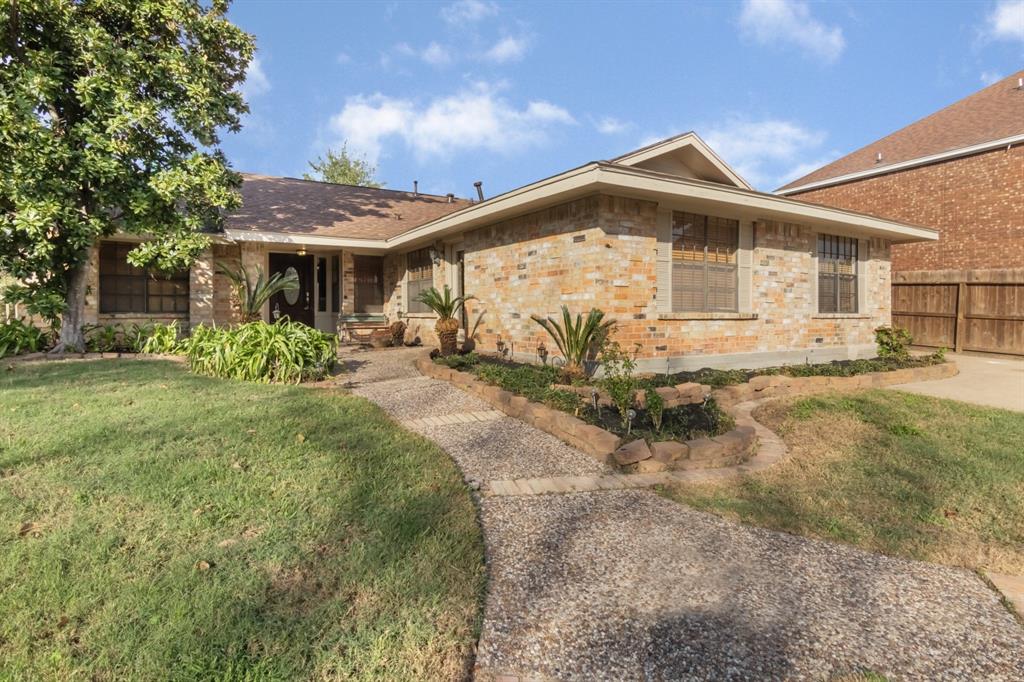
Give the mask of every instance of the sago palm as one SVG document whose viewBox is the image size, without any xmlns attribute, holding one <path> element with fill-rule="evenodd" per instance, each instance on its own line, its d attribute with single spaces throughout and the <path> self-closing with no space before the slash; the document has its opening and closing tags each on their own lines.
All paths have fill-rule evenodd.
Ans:
<svg viewBox="0 0 1024 682">
<path fill-rule="evenodd" d="M 562 305 L 562 324 L 550 318 L 542 318 L 536 315 L 531 316 L 552 338 L 562 355 L 565 363 L 563 371 L 570 378 L 577 378 L 585 374 L 585 363 L 593 358 L 615 324 L 615 320 L 604 320 L 604 312 L 595 308 L 591 309 L 585 319 L 578 313 L 573 320 L 567 305 Z"/>
<path fill-rule="evenodd" d="M 299 279 L 296 273 L 275 273 L 267 279 L 261 266 L 256 266 L 256 276 L 255 281 L 251 278 L 245 266 L 239 263 L 236 269 L 225 263 L 219 263 L 218 268 L 232 283 L 238 295 L 239 305 L 243 323 L 261 320 L 261 313 L 263 305 L 275 294 L 299 289 Z"/>
<path fill-rule="evenodd" d="M 439 317 L 435 325 L 435 331 L 438 337 L 441 355 L 446 356 L 454 354 L 457 350 L 457 340 L 459 325 L 458 316 L 467 301 L 476 298 L 472 296 L 454 296 L 449 286 L 445 284 L 443 292 L 434 287 L 422 291 L 416 299 L 425 305 Z"/>
</svg>

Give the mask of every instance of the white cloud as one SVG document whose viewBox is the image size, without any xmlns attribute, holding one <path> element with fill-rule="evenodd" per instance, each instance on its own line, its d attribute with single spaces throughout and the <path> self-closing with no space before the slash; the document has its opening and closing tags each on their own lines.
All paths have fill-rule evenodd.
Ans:
<svg viewBox="0 0 1024 682">
<path fill-rule="evenodd" d="M 352 58 L 349 54 L 344 52 L 337 53 L 336 59 L 337 63 L 343 65 L 348 64 L 352 62 Z"/>
<path fill-rule="evenodd" d="M 841 28 L 824 24 L 811 16 L 807 4 L 794 0 L 745 0 L 739 22 L 744 36 L 753 40 L 759 44 L 766 45 L 782 42 L 794 44 L 813 56 L 832 62 L 838 58 L 845 48 L 845 41 Z"/>
<path fill-rule="evenodd" d="M 754 186 L 770 189 L 801 176 L 822 165 L 836 156 L 832 151 L 824 155 L 820 149 L 826 138 L 825 133 L 808 129 L 795 122 L 775 119 L 755 120 L 734 118 L 697 131 L 716 153 Z M 804 160 L 811 154 L 815 155 L 815 160 L 809 161 Z"/>
<path fill-rule="evenodd" d="M 988 16 L 986 22 L 986 35 L 993 39 L 1020 40 L 1024 41 L 1024 0 L 1000 0 Z"/>
<path fill-rule="evenodd" d="M 419 50 L 404 42 L 396 44 L 389 53 L 382 53 L 380 63 L 382 67 L 387 68 L 391 65 L 393 55 L 419 59 L 428 64 L 435 66 L 442 66 L 450 64 L 454 59 L 448 49 L 436 42 L 431 41 L 426 48 Z"/>
<path fill-rule="evenodd" d="M 240 89 L 242 95 L 247 100 L 251 98 L 268 92 L 271 88 L 270 82 L 262 68 L 261 60 L 257 57 L 253 57 L 248 66 L 246 72 L 246 78 Z"/>
<path fill-rule="evenodd" d="M 521 60 L 525 54 L 528 48 L 528 40 L 525 38 L 505 37 L 493 45 L 484 55 L 484 57 L 494 62 L 503 63 Z"/>
<path fill-rule="evenodd" d="M 483 0 L 459 0 L 441 9 L 441 16 L 448 24 L 457 25 L 477 22 L 487 17 L 496 15 L 500 8 L 493 2 Z"/>
<path fill-rule="evenodd" d="M 600 133 L 608 135 L 613 135 L 623 133 L 633 126 L 629 123 L 610 116 L 606 116 L 594 121 L 594 128 Z"/>
<path fill-rule="evenodd" d="M 421 158 L 449 156 L 457 152 L 480 150 L 510 154 L 544 143 L 551 128 L 575 123 L 575 119 L 563 108 L 543 100 L 532 101 L 520 108 L 499 97 L 494 87 L 481 83 L 449 96 L 436 98 L 424 104 L 379 94 L 348 97 L 342 111 L 331 118 L 328 127 L 331 134 L 347 141 L 351 149 L 376 163 L 387 140 L 399 139 Z"/>
<path fill-rule="evenodd" d="M 992 71 L 983 71 L 980 75 L 980 79 L 982 83 L 986 86 L 991 85 L 997 82 L 1003 78 L 1003 77 L 1000 73 Z"/>
<path fill-rule="evenodd" d="M 432 42 L 421 52 L 420 57 L 429 64 L 436 65 L 444 65 L 452 62 L 452 57 L 446 48 L 435 42 Z"/>
</svg>

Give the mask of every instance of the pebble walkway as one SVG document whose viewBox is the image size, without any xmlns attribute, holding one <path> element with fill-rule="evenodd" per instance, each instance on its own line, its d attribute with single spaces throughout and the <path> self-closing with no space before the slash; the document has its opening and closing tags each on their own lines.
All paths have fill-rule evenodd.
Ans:
<svg viewBox="0 0 1024 682">
<path fill-rule="evenodd" d="M 713 470 L 622 476 L 552 437 L 503 414 L 449 384 L 420 376 L 413 365 L 418 350 L 349 353 L 350 389 L 380 404 L 404 425 L 438 442 L 454 458 L 477 495 L 490 576 L 475 670 L 478 680 L 817 680 L 874 673 L 901 680 L 1024 680 L 1024 628 L 983 581 L 969 571 L 877 555 L 843 545 L 742 525 L 680 505 L 642 488 L 677 481 L 709 480 L 731 474 Z M 781 441 L 764 443 L 772 432 L 758 433 L 766 453 L 741 468 L 749 472 L 767 466 L 785 455 Z"/>
</svg>

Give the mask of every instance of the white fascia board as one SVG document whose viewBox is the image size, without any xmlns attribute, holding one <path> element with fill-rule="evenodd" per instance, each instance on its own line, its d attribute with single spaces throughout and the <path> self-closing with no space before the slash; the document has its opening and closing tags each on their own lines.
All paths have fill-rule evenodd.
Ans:
<svg viewBox="0 0 1024 682">
<path fill-rule="evenodd" d="M 809 191 L 815 189 L 886 174 L 920 166 L 936 163 L 1005 147 L 1024 142 L 1024 133 L 997 140 L 990 141 L 926 156 L 830 178 L 776 191 L 775 194 L 786 196 L 791 194 Z"/>
<path fill-rule="evenodd" d="M 603 166 L 599 169 L 599 184 L 611 191 L 627 190 L 640 195 L 671 202 L 672 198 L 728 206 L 744 217 L 780 219 L 800 223 L 836 227 L 854 231 L 864 236 L 875 236 L 897 241 L 933 241 L 938 239 L 938 232 L 932 229 L 900 223 L 850 211 L 807 203 L 792 199 L 704 182 L 670 177 L 635 173 L 629 169 Z"/>
<path fill-rule="evenodd" d="M 384 240 L 359 239 L 285 233 L 266 231 L 224 229 L 224 235 L 233 242 L 251 242 L 285 244 L 291 244 L 305 246 L 324 246 L 348 249 L 359 249 L 371 251 L 386 251 L 388 247 Z"/>
</svg>

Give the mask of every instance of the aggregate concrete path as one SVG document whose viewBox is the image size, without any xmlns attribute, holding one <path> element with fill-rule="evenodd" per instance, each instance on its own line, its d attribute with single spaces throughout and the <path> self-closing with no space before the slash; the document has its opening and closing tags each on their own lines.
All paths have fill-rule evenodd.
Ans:
<svg viewBox="0 0 1024 682">
<path fill-rule="evenodd" d="M 1024 680 L 1024 628 L 1000 603 L 995 593 L 969 571 L 881 556 L 842 545 L 742 525 L 677 504 L 646 490 L 601 490 L 589 492 L 536 495 L 488 495 L 478 498 L 487 551 L 489 586 L 476 664 L 477 679 L 542 680 L 652 679 L 701 680 L 825 679 L 871 670 L 899 680 Z M 452 385 L 420 377 L 412 363 L 418 351 L 394 350 L 351 354 L 353 391 L 378 402 L 400 420 L 431 413 L 449 415 L 448 423 L 416 427 L 446 449 L 468 477 L 484 485 L 491 479 L 577 473 L 602 474 L 603 466 L 523 423 L 506 418 L 462 421 L 456 407 L 472 412 L 489 410 Z M 406 388 L 422 398 L 410 401 Z"/>
</svg>

